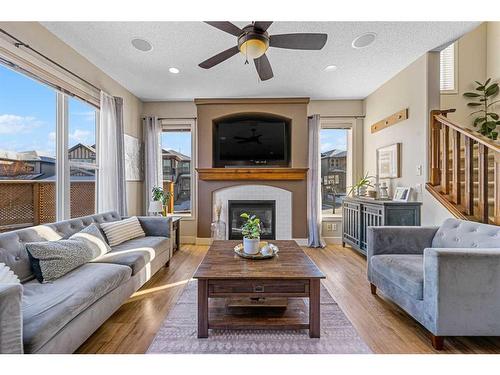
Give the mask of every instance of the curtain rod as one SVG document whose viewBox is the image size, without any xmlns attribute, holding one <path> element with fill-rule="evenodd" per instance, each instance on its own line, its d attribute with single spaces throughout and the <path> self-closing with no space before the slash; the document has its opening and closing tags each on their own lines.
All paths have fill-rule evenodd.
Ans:
<svg viewBox="0 0 500 375">
<path fill-rule="evenodd" d="M 48 61 L 66 72 L 77 78 L 88 85 L 101 92 L 101 89 L 75 73 L 71 71 L 55 61 L 38 51 L 33 48 L 19 39 L 15 37 L 3 29 L 0 28 L 0 32 L 12 39 L 15 40 L 14 46 L 17 48 L 24 47 L 35 53 Z"/>
</svg>

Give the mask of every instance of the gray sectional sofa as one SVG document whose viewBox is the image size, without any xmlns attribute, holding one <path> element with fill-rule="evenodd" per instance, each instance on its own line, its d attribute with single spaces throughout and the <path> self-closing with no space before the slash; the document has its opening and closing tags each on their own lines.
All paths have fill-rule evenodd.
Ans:
<svg viewBox="0 0 500 375">
<path fill-rule="evenodd" d="M 92 223 L 99 223 L 115 221 L 122 219 L 116 212 L 109 212 L 0 234 L 0 262 L 7 264 L 21 280 L 21 284 L 0 284 L 0 353 L 72 353 L 136 291 L 162 267 L 168 264 L 172 254 L 171 219 L 159 217 L 138 217 L 146 236 L 130 240 L 112 248 L 111 252 L 79 267 L 53 282 L 42 284 L 35 280 L 24 244 L 28 242 L 55 240 L 69 237 Z"/>
<path fill-rule="evenodd" d="M 455 219 L 448 219 L 439 227 L 368 227 L 367 248 L 368 276 L 373 294 L 379 289 L 431 332 L 433 347 L 442 350 L 444 336 L 500 336 L 500 227 Z"/>
</svg>

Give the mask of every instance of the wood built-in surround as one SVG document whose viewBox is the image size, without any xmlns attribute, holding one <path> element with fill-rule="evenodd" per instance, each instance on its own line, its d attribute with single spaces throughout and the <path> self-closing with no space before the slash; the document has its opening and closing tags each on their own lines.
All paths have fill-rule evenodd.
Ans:
<svg viewBox="0 0 500 375">
<path fill-rule="evenodd" d="M 307 190 L 308 150 L 307 109 L 309 98 L 239 98 L 237 99 L 194 99 L 197 106 L 198 182 L 198 194 L 197 237 L 202 238 L 210 238 L 210 225 L 213 215 L 213 194 L 216 190 L 245 184 L 274 186 L 290 191 L 292 195 L 292 238 L 307 238 L 307 206 L 306 202 Z M 261 114 L 281 116 L 291 120 L 291 150 L 290 165 L 286 167 L 249 168 L 245 167 L 227 168 L 213 168 L 213 126 L 214 120 L 228 116 L 241 114 Z"/>
</svg>

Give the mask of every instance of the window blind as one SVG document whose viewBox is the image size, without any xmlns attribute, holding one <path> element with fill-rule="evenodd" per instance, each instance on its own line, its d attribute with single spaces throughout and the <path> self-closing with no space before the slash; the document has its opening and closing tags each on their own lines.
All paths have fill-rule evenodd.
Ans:
<svg viewBox="0 0 500 375">
<path fill-rule="evenodd" d="M 440 91 L 456 91 L 455 72 L 455 42 L 440 52 Z"/>
</svg>

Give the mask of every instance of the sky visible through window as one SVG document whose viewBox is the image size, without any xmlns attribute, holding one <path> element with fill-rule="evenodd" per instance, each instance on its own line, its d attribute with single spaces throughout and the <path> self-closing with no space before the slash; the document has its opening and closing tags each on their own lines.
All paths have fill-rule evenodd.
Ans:
<svg viewBox="0 0 500 375">
<path fill-rule="evenodd" d="M 320 141 L 321 153 L 325 152 L 330 151 L 334 149 L 339 150 L 347 150 L 347 144 L 346 129 L 322 129 L 320 133 Z"/>
<path fill-rule="evenodd" d="M 0 151 L 37 151 L 45 155 L 55 157 L 56 117 L 56 93 L 53 89 L 0 65 Z M 95 110 L 90 106 L 74 98 L 69 98 L 69 147 L 79 143 L 91 146 L 95 143 Z"/>
<path fill-rule="evenodd" d="M 163 149 L 168 150 L 173 150 L 181 153 L 187 156 L 191 156 L 191 133 L 188 131 L 181 132 L 179 131 L 169 131 L 167 132 L 163 132 L 161 142 Z"/>
</svg>

